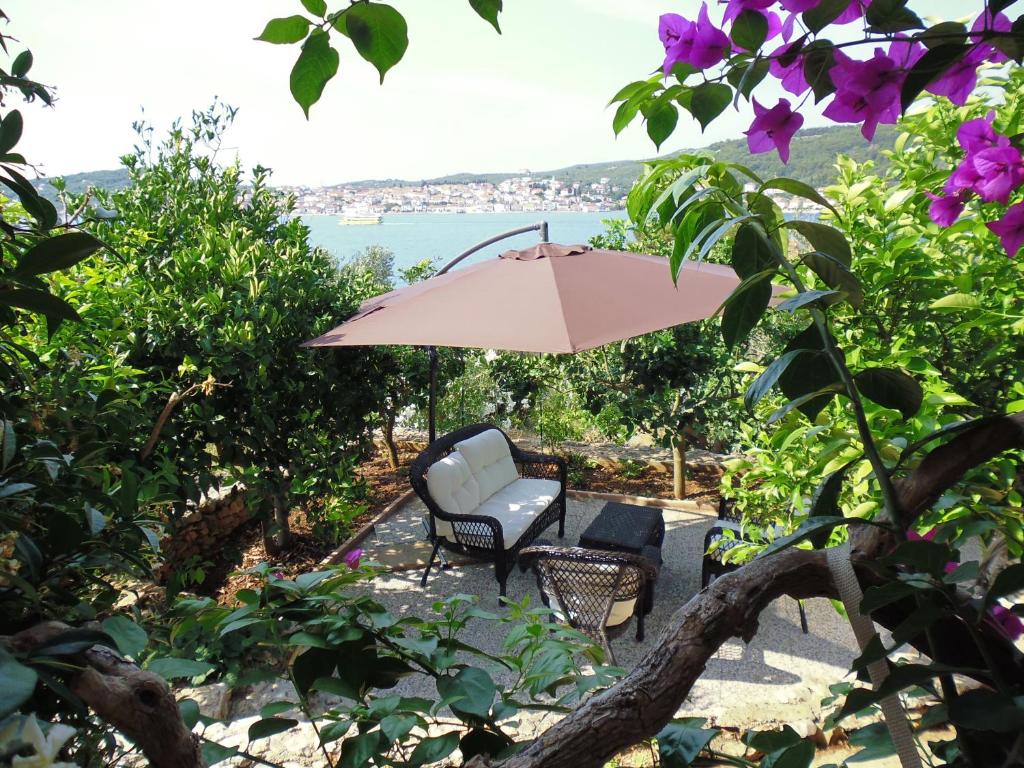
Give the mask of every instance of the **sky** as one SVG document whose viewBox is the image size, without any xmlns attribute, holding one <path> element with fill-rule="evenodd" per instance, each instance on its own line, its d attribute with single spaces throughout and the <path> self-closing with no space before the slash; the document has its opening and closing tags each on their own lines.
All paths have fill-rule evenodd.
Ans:
<svg viewBox="0 0 1024 768">
<path fill-rule="evenodd" d="M 259 164 L 273 168 L 275 183 L 319 185 L 374 178 L 420 179 L 460 172 L 539 171 L 573 164 L 649 157 L 656 153 L 639 120 L 615 138 L 608 101 L 623 84 L 649 76 L 664 56 L 656 31 L 659 14 L 672 11 L 693 18 L 700 4 L 694 0 L 505 0 L 501 36 L 472 11 L 467 0 L 389 0 L 408 20 L 410 44 L 404 59 L 379 83 L 378 73 L 340 36 L 334 41 L 341 54 L 340 70 L 306 120 L 288 91 L 288 76 L 299 46 L 255 42 L 267 19 L 303 12 L 299 0 L 10 0 L 4 0 L 8 32 L 23 43 L 8 44 L 14 54 L 26 45 L 34 55 L 33 78 L 57 88 L 55 108 L 19 104 L 27 121 L 19 150 L 47 176 L 111 168 L 135 145 L 132 123 L 144 117 L 161 135 L 176 117 L 186 117 L 219 98 L 240 110 L 221 151 L 238 154 L 245 166 Z M 748 104 L 739 113 L 729 111 L 705 132 L 684 114 L 662 152 L 703 146 L 714 141 L 740 137 L 751 120 Z M 961 12 L 981 2 L 932 1 L 924 4 L 931 13 Z M 773 104 L 781 91 L 765 89 L 760 99 Z M 824 124 L 810 113 L 806 126 Z"/>
</svg>

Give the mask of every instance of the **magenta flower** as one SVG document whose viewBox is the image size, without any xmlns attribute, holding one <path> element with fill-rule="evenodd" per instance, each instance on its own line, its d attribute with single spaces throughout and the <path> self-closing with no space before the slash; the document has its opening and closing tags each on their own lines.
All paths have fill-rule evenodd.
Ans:
<svg viewBox="0 0 1024 768">
<path fill-rule="evenodd" d="M 272 578 L 279 579 L 283 579 L 285 578 L 285 574 L 283 572 L 279 571 L 275 571 L 270 574 Z"/>
<path fill-rule="evenodd" d="M 726 22 L 733 20 L 745 10 L 752 10 L 762 12 L 774 5 L 775 0 L 727 0 L 723 21 Z"/>
<path fill-rule="evenodd" d="M 990 611 L 991 616 L 999 627 L 1008 635 L 1011 640 L 1016 641 L 1024 632 L 1024 624 L 1018 616 L 1008 609 L 1001 605 L 997 604 Z"/>
<path fill-rule="evenodd" d="M 693 38 L 693 23 L 678 14 L 668 13 L 662 15 L 659 19 L 659 36 L 665 49 L 666 54 L 663 64 L 663 71 L 665 76 L 669 75 L 674 64 L 680 61 L 688 61 L 692 50 Z"/>
<path fill-rule="evenodd" d="M 977 82 L 977 68 L 985 59 L 989 52 L 990 46 L 977 45 L 969 52 L 944 72 L 942 76 L 927 86 L 926 90 L 935 95 L 945 96 L 953 103 L 959 106 L 963 106 L 976 86 Z"/>
<path fill-rule="evenodd" d="M 781 4 L 782 8 L 793 13 L 801 13 L 815 7 L 820 4 L 821 0 L 781 0 Z"/>
<path fill-rule="evenodd" d="M 356 548 L 351 550 L 344 555 L 343 560 L 349 568 L 354 570 L 359 567 L 361 557 L 362 557 L 365 551 L 360 548 Z"/>
<path fill-rule="evenodd" d="M 970 196 L 970 190 L 960 190 L 953 194 L 945 196 L 941 196 L 928 192 L 924 193 L 932 200 L 928 212 L 930 219 L 941 227 L 949 227 L 958 219 L 964 208 L 966 202 Z"/>
<path fill-rule="evenodd" d="M 829 75 L 836 87 L 834 99 L 822 113 L 835 122 L 863 123 L 861 131 L 865 138 L 872 140 L 878 124 L 895 124 L 900 114 L 900 90 L 906 73 L 895 61 L 884 53 L 881 48 L 876 48 L 873 57 L 866 61 L 858 61 L 837 53 L 836 63 L 829 71 Z"/>
<path fill-rule="evenodd" d="M 981 33 L 986 30 L 1002 32 L 1011 32 L 1012 24 L 1007 16 L 1002 13 L 997 13 L 994 18 L 987 8 L 977 18 L 971 28 L 971 33 Z M 986 58 L 992 62 L 1001 63 L 1007 61 L 1008 57 L 993 46 L 986 44 Z M 970 39 L 974 42 L 979 43 L 983 42 L 984 34 L 971 34 Z"/>
<path fill-rule="evenodd" d="M 787 67 L 779 63 L 779 57 L 791 46 L 784 44 L 772 52 L 769 65 L 769 73 L 781 81 L 782 88 L 795 96 L 800 96 L 811 87 L 804 74 L 803 58 L 797 55 Z"/>
<path fill-rule="evenodd" d="M 849 5 L 835 20 L 832 24 L 840 25 L 850 23 L 859 19 L 865 14 L 866 10 L 871 3 L 871 0 L 852 0 Z M 816 6 L 821 3 L 815 3 Z"/>
<path fill-rule="evenodd" d="M 762 153 L 775 148 L 784 163 L 788 162 L 791 139 L 803 123 L 803 116 L 792 111 L 790 103 L 787 99 L 780 99 L 776 106 L 768 110 L 754 98 L 753 103 L 755 118 L 746 134 L 749 151 L 753 154 Z"/>
<path fill-rule="evenodd" d="M 999 237 L 1003 247 L 1011 258 L 1015 256 L 1024 243 L 1024 202 L 1020 202 L 1008 207 L 1002 219 L 992 222 L 986 223 L 986 227 Z"/>
<path fill-rule="evenodd" d="M 971 188 L 986 202 L 996 201 L 1004 204 L 1008 202 L 1010 193 L 1024 182 L 1024 165 L 1020 152 L 1012 146 L 995 146 L 980 151 L 972 156 L 974 168 L 979 178 Z"/>
<path fill-rule="evenodd" d="M 969 154 L 998 145 L 1000 136 L 992 129 L 995 113 L 990 111 L 984 118 L 978 118 L 962 123 L 958 129 L 957 134 L 958 143 Z"/>
</svg>

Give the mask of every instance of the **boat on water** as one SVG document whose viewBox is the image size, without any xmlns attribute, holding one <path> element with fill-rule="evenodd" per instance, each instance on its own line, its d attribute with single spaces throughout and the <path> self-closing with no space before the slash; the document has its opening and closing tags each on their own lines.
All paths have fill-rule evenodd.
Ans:
<svg viewBox="0 0 1024 768">
<path fill-rule="evenodd" d="M 351 213 L 343 213 L 339 220 L 339 225 L 345 226 L 356 225 L 373 225 L 382 223 L 382 216 L 380 215 L 367 212 L 353 212 Z"/>
</svg>

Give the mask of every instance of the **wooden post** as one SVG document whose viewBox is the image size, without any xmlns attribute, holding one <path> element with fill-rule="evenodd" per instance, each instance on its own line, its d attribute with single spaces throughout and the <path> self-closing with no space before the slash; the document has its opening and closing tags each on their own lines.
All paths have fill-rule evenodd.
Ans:
<svg viewBox="0 0 1024 768">
<path fill-rule="evenodd" d="M 681 429 L 674 438 L 672 443 L 673 463 L 673 491 L 675 499 L 683 499 L 686 495 L 686 435 Z"/>
</svg>

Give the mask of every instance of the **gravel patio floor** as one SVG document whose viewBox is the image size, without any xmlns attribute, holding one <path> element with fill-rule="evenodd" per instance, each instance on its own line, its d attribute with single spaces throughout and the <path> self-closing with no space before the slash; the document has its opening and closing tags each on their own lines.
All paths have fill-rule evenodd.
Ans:
<svg viewBox="0 0 1024 768">
<path fill-rule="evenodd" d="M 721 648 L 679 711 L 680 716 L 703 716 L 718 725 L 744 728 L 789 722 L 804 725 L 823 720 L 820 702 L 828 693 L 828 686 L 844 676 L 857 652 L 851 628 L 826 599 L 805 601 L 810 633 L 801 632 L 797 602 L 781 597 L 762 614 L 759 633 L 749 645 L 735 639 Z M 410 499 L 377 527 L 361 545 L 369 559 L 406 569 L 384 574 L 373 581 L 374 596 L 396 615 L 427 614 L 433 601 L 459 592 L 480 596 L 480 606 L 486 610 L 501 611 L 493 566 L 451 557 L 451 567 L 442 571 L 436 564 L 424 590 L 419 584 L 422 568 L 429 551 L 421 521 L 426 509 L 418 499 Z M 715 519 L 713 511 L 690 504 L 688 509 L 665 509 L 666 535 L 663 550 L 664 563 L 658 580 L 654 610 L 647 617 L 646 641 L 636 644 L 632 629 L 611 643 L 619 665 L 631 669 L 658 641 L 672 614 L 699 591 L 703 536 Z M 571 546 L 605 503 L 603 499 L 569 497 L 564 543 Z M 541 604 L 534 575 L 515 568 L 508 581 L 508 597 L 519 601 L 528 594 L 533 605 Z M 499 650 L 502 638 L 487 621 L 471 622 L 462 640 L 487 650 Z M 556 543 L 557 527 L 551 526 L 543 536 Z M 434 690 L 404 690 L 403 694 L 436 695 Z"/>
</svg>

